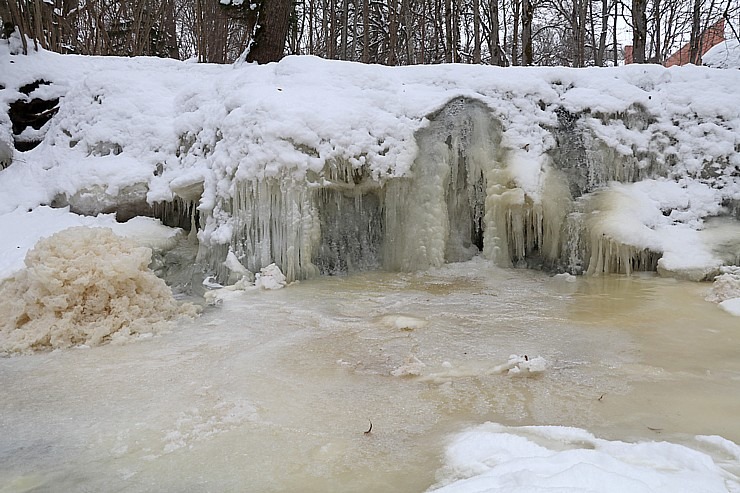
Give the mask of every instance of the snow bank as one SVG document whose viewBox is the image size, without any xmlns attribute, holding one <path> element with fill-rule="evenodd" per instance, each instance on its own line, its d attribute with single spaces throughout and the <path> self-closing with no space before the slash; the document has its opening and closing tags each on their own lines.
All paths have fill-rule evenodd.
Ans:
<svg viewBox="0 0 740 493">
<path fill-rule="evenodd" d="M 96 345 L 150 335 L 168 329 L 169 321 L 180 315 L 194 313 L 191 306 L 181 306 L 175 301 L 169 288 L 147 268 L 151 258 L 151 250 L 115 235 L 112 230 L 104 228 L 73 227 L 62 231 L 40 241 L 26 256 L 24 269 L 0 285 L 0 352 L 24 352 L 81 345 Z"/>
<path fill-rule="evenodd" d="M 439 482 L 445 485 L 431 490 L 440 493 L 488 493 L 499 492 L 514 493 L 559 491 L 605 493 L 659 493 L 724 493 L 740 491 L 740 478 L 735 474 L 740 466 L 737 445 L 717 437 L 697 437 L 697 448 L 709 447 L 713 455 L 681 445 L 664 442 L 645 442 L 629 443 L 599 439 L 581 429 L 561 427 L 508 427 L 492 423 L 488 423 L 456 435 L 446 450 L 446 465 L 439 474 Z"/>
<path fill-rule="evenodd" d="M 740 42 L 736 39 L 728 39 L 723 42 L 716 45 L 706 52 L 702 57 L 702 63 L 707 66 L 715 68 L 726 69 L 740 69 Z"/>
<path fill-rule="evenodd" d="M 719 303 L 720 308 L 731 314 L 735 316 L 740 316 L 740 297 L 726 300 Z"/>
</svg>

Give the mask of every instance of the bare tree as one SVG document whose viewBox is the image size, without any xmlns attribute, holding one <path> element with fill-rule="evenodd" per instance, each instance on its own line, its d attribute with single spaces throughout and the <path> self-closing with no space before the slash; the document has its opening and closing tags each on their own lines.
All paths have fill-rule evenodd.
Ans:
<svg viewBox="0 0 740 493">
<path fill-rule="evenodd" d="M 522 0 L 522 65 L 529 66 L 527 65 L 532 65 L 533 59 L 532 32 L 532 24 L 534 12 L 533 4 L 531 0 Z"/>
<path fill-rule="evenodd" d="M 594 55 L 594 62 L 596 66 L 604 66 L 606 47 L 606 42 L 608 34 L 609 20 L 609 7 L 608 0 L 601 0 L 600 27 L 599 40 Z"/>
<path fill-rule="evenodd" d="M 634 63 L 646 63 L 647 19 L 646 11 L 647 7 L 647 0 L 632 0 L 632 16 L 633 38 L 633 59 Z"/>
<path fill-rule="evenodd" d="M 293 4 L 291 0 L 264 0 L 257 19 L 258 25 L 253 40 L 253 46 L 250 50 L 246 60 L 261 63 L 266 63 L 280 60 L 284 55 L 286 39 L 290 23 L 290 17 L 293 10 Z"/>
<path fill-rule="evenodd" d="M 14 32 L 16 24 L 16 20 L 12 16 L 8 0 L 0 0 L 0 19 L 2 19 L 2 37 L 7 38 Z"/>
</svg>

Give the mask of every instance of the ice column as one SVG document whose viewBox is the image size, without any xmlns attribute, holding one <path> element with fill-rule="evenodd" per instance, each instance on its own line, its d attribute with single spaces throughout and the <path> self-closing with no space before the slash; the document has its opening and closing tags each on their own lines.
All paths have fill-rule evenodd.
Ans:
<svg viewBox="0 0 740 493">
<path fill-rule="evenodd" d="M 233 225 L 231 246 L 237 258 L 246 268 L 253 272 L 274 262 L 279 266 L 289 280 L 310 277 L 316 274 L 317 270 L 312 261 L 314 250 L 320 236 L 320 226 L 318 212 L 306 183 L 284 176 L 281 180 L 269 178 L 257 181 L 236 182 L 232 205 Z"/>
</svg>

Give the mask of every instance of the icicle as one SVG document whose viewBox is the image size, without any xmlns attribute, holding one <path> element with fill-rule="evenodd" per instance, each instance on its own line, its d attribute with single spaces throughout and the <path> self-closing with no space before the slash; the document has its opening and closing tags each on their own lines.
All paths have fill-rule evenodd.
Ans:
<svg viewBox="0 0 740 493">
<path fill-rule="evenodd" d="M 154 217 L 160 219 L 163 224 L 172 227 L 179 227 L 186 230 L 193 231 L 197 230 L 199 223 L 199 214 L 195 202 L 183 199 L 176 194 L 172 201 L 164 202 L 155 202 L 152 207 Z"/>
<path fill-rule="evenodd" d="M 618 190 L 606 189 L 585 197 L 581 201 L 586 212 L 585 219 L 582 224 L 585 228 L 583 235 L 588 239 L 583 257 L 588 259 L 586 274 L 595 275 L 612 273 L 628 275 L 635 271 L 655 271 L 662 252 L 651 251 L 649 247 L 630 244 L 617 238 L 618 233 L 624 225 L 625 220 L 629 221 L 631 217 L 629 213 L 632 199 Z M 638 223 L 647 233 L 652 233 L 648 228 Z"/>
<path fill-rule="evenodd" d="M 234 184 L 234 194 L 228 206 L 233 218 L 231 234 L 231 247 L 235 256 L 245 268 L 252 272 L 258 272 L 262 268 L 274 262 L 279 266 L 289 280 L 309 277 L 316 274 L 317 270 L 311 261 L 318 236 L 318 215 L 306 182 L 295 181 L 289 177 L 263 179 L 255 181 L 239 181 Z M 223 252 L 216 247 L 217 254 L 209 255 L 208 264 L 217 271 L 220 278 L 229 273 L 223 272 L 221 255 L 228 253 L 228 248 Z"/>
<path fill-rule="evenodd" d="M 489 172 L 488 177 L 489 186 L 486 207 L 486 223 L 487 231 L 496 231 L 496 236 L 486 234 L 484 253 L 500 266 L 527 265 L 531 262 L 552 265 L 558 261 L 560 256 L 562 226 L 571 206 L 570 192 L 562 173 L 549 169 L 543 175 L 544 181 L 541 194 L 537 197 L 528 196 L 521 188 L 514 186 L 507 169 L 499 169 Z"/>
</svg>

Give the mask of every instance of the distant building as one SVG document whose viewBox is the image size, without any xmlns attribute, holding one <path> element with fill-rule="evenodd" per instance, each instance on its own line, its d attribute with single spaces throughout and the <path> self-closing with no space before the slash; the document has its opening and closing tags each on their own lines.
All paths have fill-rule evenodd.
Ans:
<svg viewBox="0 0 740 493">
<path fill-rule="evenodd" d="M 691 63 L 698 65 L 702 65 L 702 58 L 706 52 L 719 43 L 725 40 L 724 31 L 725 33 L 725 20 L 721 19 L 713 25 L 706 29 L 700 36 L 699 40 L 698 53 L 699 59 L 692 62 L 690 55 L 691 51 L 690 43 L 687 43 L 669 57 L 663 64 L 666 67 L 677 65 L 685 65 Z M 633 63 L 633 47 L 629 45 L 625 47 L 625 64 L 629 64 Z"/>
</svg>

